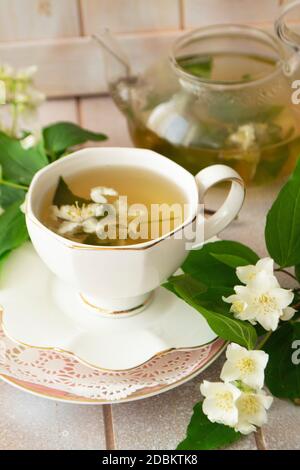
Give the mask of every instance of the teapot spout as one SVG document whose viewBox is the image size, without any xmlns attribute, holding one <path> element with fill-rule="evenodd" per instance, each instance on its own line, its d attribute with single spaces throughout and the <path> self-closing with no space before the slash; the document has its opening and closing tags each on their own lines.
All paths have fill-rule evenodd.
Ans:
<svg viewBox="0 0 300 470">
<path fill-rule="evenodd" d="M 107 84 L 112 97 L 119 108 L 124 112 L 130 106 L 130 90 L 132 85 L 135 81 L 135 77 L 132 76 L 131 69 L 127 56 L 113 35 L 107 29 L 98 34 L 94 34 L 92 37 L 101 48 L 103 53 Z"/>
</svg>

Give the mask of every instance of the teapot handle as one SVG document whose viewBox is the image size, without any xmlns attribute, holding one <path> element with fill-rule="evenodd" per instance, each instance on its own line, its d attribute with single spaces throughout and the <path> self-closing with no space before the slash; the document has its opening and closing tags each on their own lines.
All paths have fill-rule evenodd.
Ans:
<svg viewBox="0 0 300 470">
<path fill-rule="evenodd" d="M 195 177 L 199 193 L 199 200 L 200 204 L 204 202 L 205 195 L 208 190 L 215 185 L 222 182 L 231 181 L 231 187 L 228 195 L 221 207 L 214 214 L 204 221 L 204 240 L 207 240 L 217 235 L 237 216 L 243 204 L 245 195 L 245 188 L 243 180 L 235 170 L 225 165 L 217 164 L 208 167 L 200 171 Z M 192 249 L 199 247 L 199 243 L 197 241 L 192 247 Z"/>
</svg>

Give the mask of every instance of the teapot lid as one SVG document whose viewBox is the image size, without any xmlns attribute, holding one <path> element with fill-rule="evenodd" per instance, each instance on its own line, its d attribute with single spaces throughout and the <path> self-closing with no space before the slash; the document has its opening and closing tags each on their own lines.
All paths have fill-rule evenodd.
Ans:
<svg viewBox="0 0 300 470">
<path fill-rule="evenodd" d="M 278 37 L 283 43 L 296 51 L 300 51 L 300 32 L 299 25 L 298 21 L 300 20 L 300 1 L 296 0 L 286 4 L 281 8 L 281 11 L 275 23 L 275 30 Z"/>
</svg>

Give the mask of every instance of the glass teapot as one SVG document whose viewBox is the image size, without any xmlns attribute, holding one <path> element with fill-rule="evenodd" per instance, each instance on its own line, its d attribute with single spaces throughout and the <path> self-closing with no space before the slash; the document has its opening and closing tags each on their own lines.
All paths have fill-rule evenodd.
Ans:
<svg viewBox="0 0 300 470">
<path fill-rule="evenodd" d="M 299 72 L 299 55 L 300 37 L 291 27 L 296 16 L 300 17 L 300 1 L 286 5 L 275 24 L 277 38 L 262 30 L 240 25 L 218 25 L 201 28 L 183 35 L 175 42 L 169 55 L 158 60 L 140 74 L 134 74 L 127 58 L 115 39 L 107 31 L 95 37 L 104 51 L 109 89 L 114 101 L 126 116 L 131 137 L 136 146 L 152 149 L 172 159 L 194 174 L 206 166 L 217 163 L 224 163 L 235 168 L 248 183 L 264 183 L 290 173 L 300 152 L 300 105 L 293 105 L 291 97 L 293 92 L 291 85 Z"/>
</svg>

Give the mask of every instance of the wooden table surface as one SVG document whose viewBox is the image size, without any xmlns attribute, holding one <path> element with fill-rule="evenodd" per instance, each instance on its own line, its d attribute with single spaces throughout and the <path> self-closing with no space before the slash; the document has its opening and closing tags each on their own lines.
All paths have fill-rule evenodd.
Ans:
<svg viewBox="0 0 300 470">
<path fill-rule="evenodd" d="M 97 406 L 86 406 L 60 403 L 33 396 L 18 390 L 0 381 L 0 449 L 145 449 L 149 450 L 166 449 L 175 449 L 178 443 L 183 437 L 194 405 L 200 398 L 199 386 L 203 379 L 218 380 L 220 370 L 224 360 L 223 355 L 210 368 L 188 383 L 162 395 L 131 403 Z M 91 129 L 106 132 L 110 139 L 101 145 L 122 146 L 132 146 L 123 117 L 108 97 L 75 99 L 50 101 L 42 106 L 41 113 L 42 124 L 59 120 L 71 120 Z M 299 449 L 300 425 L 300 408 L 288 402 L 276 399 L 268 414 L 269 418 L 268 424 L 263 428 L 263 435 L 259 438 L 251 435 L 230 447 L 234 449 L 255 449 L 263 447 L 270 449 Z M 263 240 L 264 220 L 266 213 L 278 191 L 278 187 L 269 187 L 249 189 L 240 217 L 231 226 L 222 233 L 222 238 L 232 239 L 247 243 L 261 255 L 266 253 Z M 208 196 L 209 208 L 217 208 L 223 196 L 222 190 L 216 190 Z"/>
</svg>

